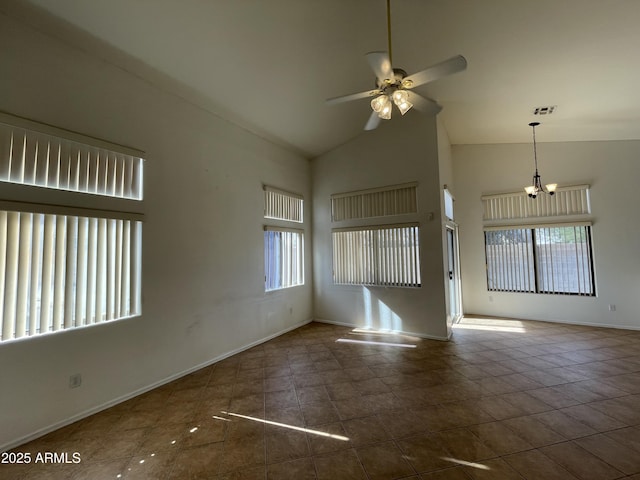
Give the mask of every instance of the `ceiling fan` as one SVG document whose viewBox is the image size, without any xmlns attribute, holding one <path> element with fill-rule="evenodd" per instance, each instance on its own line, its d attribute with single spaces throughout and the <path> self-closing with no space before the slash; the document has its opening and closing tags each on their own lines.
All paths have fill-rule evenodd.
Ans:
<svg viewBox="0 0 640 480">
<path fill-rule="evenodd" d="M 372 113 L 365 126 L 365 130 L 372 130 L 378 127 L 382 119 L 390 119 L 394 103 L 402 115 L 413 107 L 424 113 L 436 115 L 442 107 L 435 102 L 416 93 L 412 89 L 416 87 L 449 75 L 465 70 L 467 65 L 466 59 L 462 55 L 458 55 L 421 71 L 408 76 L 404 70 L 392 67 L 391 30 L 390 0 L 387 0 L 387 18 L 388 52 L 371 52 L 364 55 L 376 76 L 376 85 L 375 89 L 327 99 L 326 103 L 331 105 L 369 97 L 375 97 L 371 102 Z"/>
</svg>

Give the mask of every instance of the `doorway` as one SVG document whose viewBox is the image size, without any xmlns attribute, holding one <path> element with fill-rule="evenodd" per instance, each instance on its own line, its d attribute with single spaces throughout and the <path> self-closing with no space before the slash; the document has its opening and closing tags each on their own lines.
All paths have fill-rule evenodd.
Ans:
<svg viewBox="0 0 640 480">
<path fill-rule="evenodd" d="M 456 323 L 462 318 L 462 303 L 459 260 L 458 227 L 452 222 L 448 222 L 446 226 L 447 259 L 448 277 L 448 285 L 447 292 L 448 310 L 451 324 Z"/>
</svg>

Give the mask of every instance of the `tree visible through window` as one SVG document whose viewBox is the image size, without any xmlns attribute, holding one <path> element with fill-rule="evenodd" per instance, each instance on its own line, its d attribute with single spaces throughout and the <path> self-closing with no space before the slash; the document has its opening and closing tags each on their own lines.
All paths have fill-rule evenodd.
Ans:
<svg viewBox="0 0 640 480">
<path fill-rule="evenodd" d="M 592 254 L 591 225 L 563 225 L 526 228 L 494 229 L 485 231 L 485 244 L 488 290 L 495 291 L 582 295 L 595 296 L 595 285 Z"/>
</svg>

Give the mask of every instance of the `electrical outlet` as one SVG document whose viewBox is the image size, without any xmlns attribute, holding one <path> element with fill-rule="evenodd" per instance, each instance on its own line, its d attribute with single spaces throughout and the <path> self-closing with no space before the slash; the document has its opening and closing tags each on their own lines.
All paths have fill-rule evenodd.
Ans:
<svg viewBox="0 0 640 480">
<path fill-rule="evenodd" d="M 81 386 L 82 380 L 81 374 L 77 374 L 71 375 L 69 378 L 69 388 L 76 388 Z"/>
</svg>

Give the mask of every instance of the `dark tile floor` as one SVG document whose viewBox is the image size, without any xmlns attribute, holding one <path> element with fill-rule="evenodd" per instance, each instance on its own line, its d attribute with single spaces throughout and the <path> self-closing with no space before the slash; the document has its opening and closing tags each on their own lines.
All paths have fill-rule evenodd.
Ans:
<svg viewBox="0 0 640 480">
<path fill-rule="evenodd" d="M 15 449 L 22 452 L 80 452 L 81 463 L 64 465 L 0 466 L 0 478 L 16 480 L 35 479 L 249 479 L 478 480 L 482 479 L 573 480 L 640 479 L 640 332 L 511 320 L 466 318 L 457 327 L 450 343 L 366 332 L 315 322 Z"/>
</svg>

